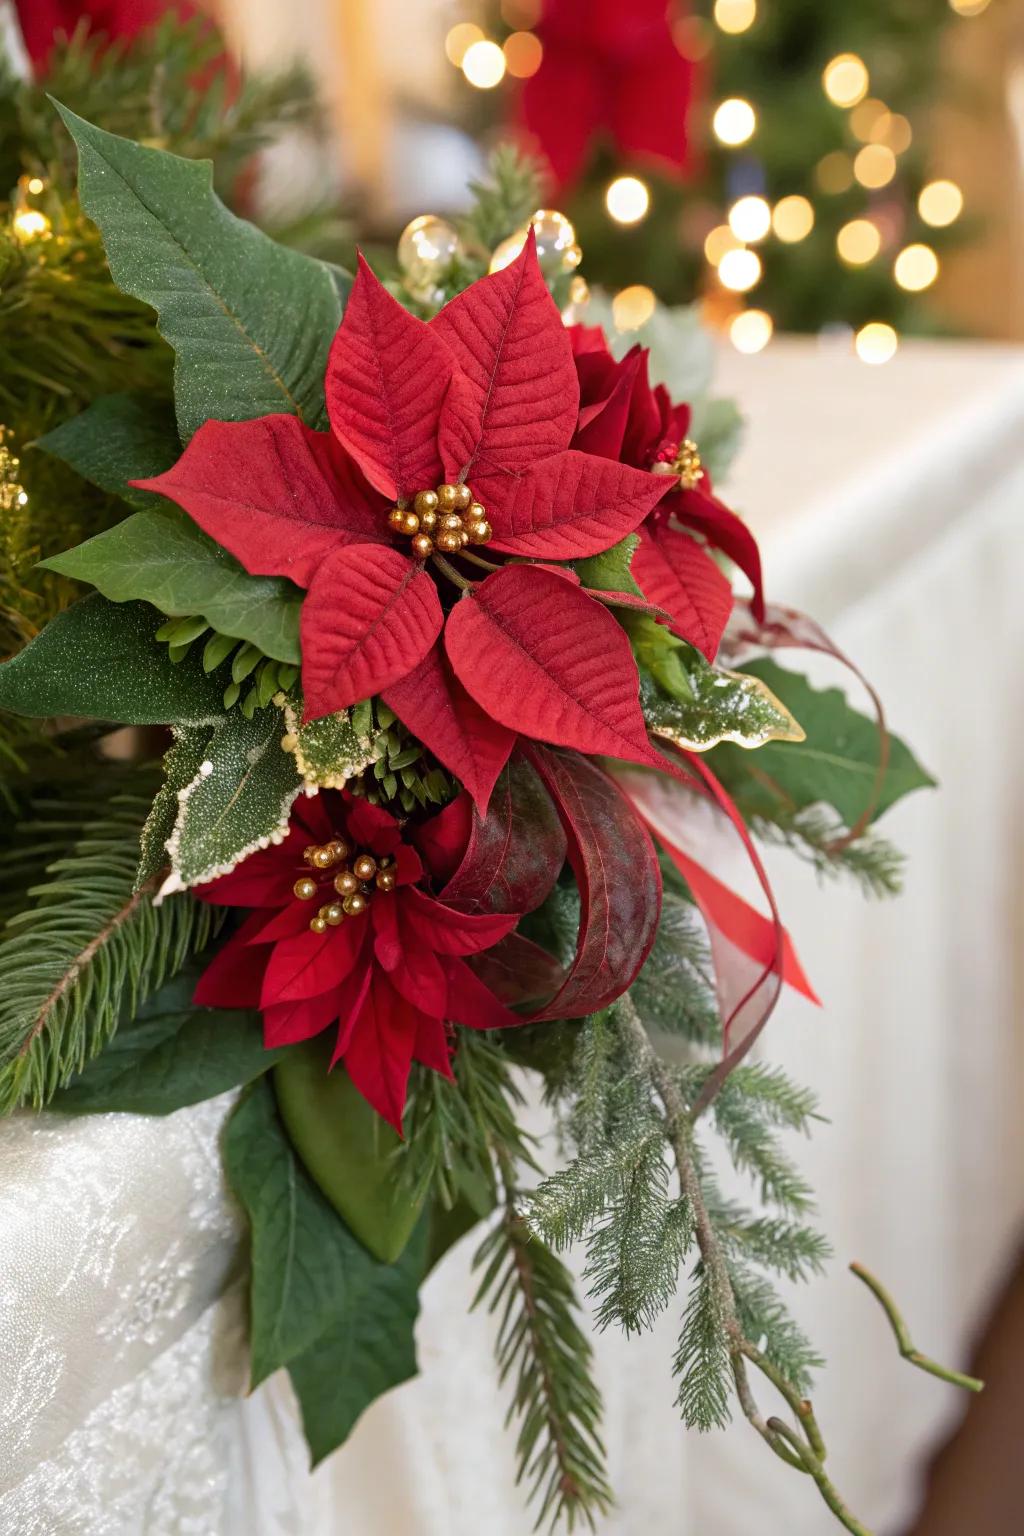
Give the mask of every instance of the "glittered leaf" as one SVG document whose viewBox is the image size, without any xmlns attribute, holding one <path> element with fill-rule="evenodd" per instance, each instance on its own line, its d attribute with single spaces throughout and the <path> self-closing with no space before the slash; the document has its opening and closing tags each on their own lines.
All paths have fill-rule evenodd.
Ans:
<svg viewBox="0 0 1024 1536">
<path fill-rule="evenodd" d="M 167 508 L 140 511 L 72 550 L 42 562 L 43 567 L 91 584 L 112 601 L 144 599 L 168 616 L 199 616 L 220 633 L 254 643 L 264 654 L 295 665 L 302 659 L 299 644 L 299 614 L 302 599 L 300 590 L 284 578 L 250 576 L 232 555 L 209 538 L 190 518 Z"/>
<path fill-rule="evenodd" d="M 261 1016 L 254 1010 L 197 1008 L 192 1001 L 198 969 L 192 966 L 167 983 L 128 1020 L 123 1021 L 107 1047 L 51 1102 L 51 1108 L 65 1114 L 80 1114 L 112 1112 L 165 1115 L 246 1084 L 270 1069 L 281 1054 L 264 1048 Z"/>
<path fill-rule="evenodd" d="M 302 787 L 293 758 L 280 748 L 285 725 L 280 710 L 269 706 L 248 719 L 237 709 L 224 716 L 212 735 L 205 759 L 194 779 L 179 795 L 179 812 L 169 845 L 172 872 L 164 891 L 187 887 L 228 872 L 248 854 L 285 835 L 290 809 Z"/>
<path fill-rule="evenodd" d="M 153 639 L 165 618 L 145 603 L 113 604 L 98 594 L 92 594 L 57 615 L 21 652 L 0 667 L 0 708 L 35 717 L 64 715 L 103 719 L 127 724 L 212 723 L 223 715 L 223 684 L 203 672 L 198 656 L 191 653 L 177 665 L 170 661 L 167 647 Z"/>
<path fill-rule="evenodd" d="M 140 859 L 135 885 L 137 891 L 158 875 L 168 863 L 167 841 L 171 837 L 179 811 L 179 795 L 197 775 L 207 755 L 213 726 L 173 726 L 174 741 L 163 758 L 164 779 L 156 796 L 140 837 Z"/>
<path fill-rule="evenodd" d="M 650 682 L 642 687 L 643 709 L 652 733 L 689 750 L 706 751 L 723 742 L 732 742 L 746 749 L 760 748 L 770 741 L 801 742 L 805 733 L 791 713 L 759 678 L 710 666 L 694 651 L 687 657 L 686 666 L 692 699 L 669 697 Z"/>
<path fill-rule="evenodd" d="M 374 728 L 372 713 L 368 705 L 344 710 L 300 725 L 300 709 L 288 701 L 284 708 L 286 732 L 281 743 L 294 758 L 297 770 L 307 787 L 340 789 L 352 778 L 378 760 L 384 749 L 386 734 Z"/>
<path fill-rule="evenodd" d="M 83 210 L 100 228 L 114 281 L 122 289 L 157 309 L 159 330 L 176 350 L 176 409 L 181 436 L 187 440 L 205 419 L 240 420 L 285 410 L 314 426 L 324 417 L 323 374 L 330 341 L 340 320 L 343 305 L 335 279 L 325 264 L 281 245 L 228 211 L 213 192 L 211 162 L 190 161 L 157 149 L 145 147 L 97 128 L 58 104 L 58 110 L 79 150 L 79 190 Z"/>
<path fill-rule="evenodd" d="M 99 397 L 83 411 L 36 440 L 34 446 L 63 461 L 90 482 L 140 508 L 154 506 L 153 494 L 130 486 L 129 481 L 159 474 L 172 464 L 180 452 L 180 444 L 171 407 L 163 401 L 144 396 L 117 394 Z"/>
<path fill-rule="evenodd" d="M 807 736 L 797 745 L 782 742 L 769 744 L 757 754 L 757 781 L 751 779 L 749 765 L 733 748 L 723 747 L 714 752 L 713 768 L 730 792 L 741 796 L 745 813 L 777 817 L 781 808 L 789 812 L 825 802 L 836 810 L 847 828 L 854 825 L 874 795 L 879 759 L 879 740 L 876 722 L 852 708 L 839 688 L 817 689 L 801 674 L 785 670 L 766 658 L 746 663 L 742 671 L 782 700 L 797 717 Z M 876 819 L 906 794 L 935 784 L 901 739 L 890 732 L 888 761 L 872 819 Z"/>
</svg>

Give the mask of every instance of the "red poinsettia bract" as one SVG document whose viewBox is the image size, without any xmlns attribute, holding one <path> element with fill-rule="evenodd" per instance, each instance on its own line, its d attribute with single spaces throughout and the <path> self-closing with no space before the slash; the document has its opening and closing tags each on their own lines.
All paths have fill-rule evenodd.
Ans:
<svg viewBox="0 0 1024 1536">
<path fill-rule="evenodd" d="M 169 472 L 138 484 L 172 498 L 253 574 L 286 576 L 308 590 L 301 615 L 302 676 L 307 718 L 316 718 L 380 693 L 406 726 L 484 803 L 518 733 L 582 751 L 649 761 L 635 665 L 624 633 L 602 603 L 554 570 L 525 562 L 565 561 L 604 551 L 640 525 L 668 488 L 663 477 L 571 443 L 579 420 L 580 388 L 570 337 L 542 278 L 532 235 L 518 260 L 460 293 L 428 324 L 410 315 L 362 262 L 328 361 L 325 383 L 330 432 L 313 431 L 295 416 L 275 415 L 241 423 L 206 422 Z M 452 553 L 435 528 L 436 548 L 413 529 L 415 498 L 440 486 L 478 509 L 491 575 L 469 548 Z"/>
<path fill-rule="evenodd" d="M 757 542 L 743 521 L 713 494 L 708 471 L 693 456 L 687 441 L 691 417 L 689 405 L 674 405 L 663 385 L 650 386 L 646 351 L 635 345 L 619 362 L 613 357 L 600 328 L 577 325 L 570 330 L 580 388 L 580 416 L 574 444 L 586 451 L 664 474 L 668 490 L 639 530 L 640 541 L 632 562 L 632 572 L 648 600 L 671 615 L 674 629 L 712 661 L 732 609 L 731 586 L 693 533 L 724 553 L 747 577 L 754 589 L 754 613 L 763 613 L 761 566 Z"/>
<path fill-rule="evenodd" d="M 484 1030 L 522 1023 L 473 972 L 462 957 L 489 949 L 514 929 L 519 914 L 459 912 L 428 894 L 421 855 L 403 840 L 399 824 L 387 811 L 347 795 L 326 792 L 297 804 L 286 839 L 250 856 L 232 872 L 194 890 L 205 901 L 253 910 L 207 968 L 194 996 L 200 1006 L 261 1008 L 268 1048 L 301 1042 L 333 1026 L 338 1030 L 331 1066 L 340 1061 L 367 1102 L 400 1131 L 410 1065 L 414 1059 L 450 1077 L 448 1022 Z M 324 869 L 311 862 L 307 850 L 324 858 Z"/>
</svg>

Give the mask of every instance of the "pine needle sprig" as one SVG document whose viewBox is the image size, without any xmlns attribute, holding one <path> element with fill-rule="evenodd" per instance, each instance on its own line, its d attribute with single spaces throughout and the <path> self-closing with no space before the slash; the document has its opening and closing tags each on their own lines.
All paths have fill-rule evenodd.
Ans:
<svg viewBox="0 0 1024 1536">
<path fill-rule="evenodd" d="M 460 231 L 466 244 L 489 255 L 499 242 L 526 223 L 541 201 L 542 177 L 540 163 L 511 142 L 505 141 L 496 146 L 488 161 L 484 180 L 470 183 L 469 189 L 474 199 L 474 206 L 461 222 Z"/>
<path fill-rule="evenodd" d="M 144 796 L 125 794 L 92 806 L 92 818 L 65 842 L 68 852 L 48 864 L 45 881 L 28 888 L 29 905 L 10 919 L 0 942 L 0 1115 L 24 1103 L 40 1108 L 108 1041 L 123 1014 L 130 1013 L 207 942 L 219 925 L 219 913 L 185 893 L 152 905 L 159 877 L 133 892 L 140 831 L 150 804 Z M 59 823 L 48 830 L 60 833 Z"/>
<path fill-rule="evenodd" d="M 732 1384 L 731 1356 L 725 1317 L 719 1294 L 702 1262 L 695 1267 L 691 1291 L 684 1314 L 681 1332 L 673 1367 L 680 1384 L 676 1402 L 686 1426 L 703 1432 L 724 1427 L 731 1420 L 730 1399 Z"/>
<path fill-rule="evenodd" d="M 579 1524 L 595 1531 L 597 1517 L 607 1513 L 613 1498 L 604 1473 L 605 1454 L 600 1435 L 602 1401 L 592 1375 L 593 1353 L 579 1320 L 579 1306 L 570 1272 L 553 1251 L 531 1236 L 517 1213 L 515 1187 L 506 1182 L 504 1210 L 475 1255 L 474 1267 L 483 1271 L 474 1306 L 485 1303 L 498 1320 L 496 1351 L 500 1383 L 513 1386 L 508 1421 L 518 1420 L 517 1480 L 529 1483 L 529 1498 L 538 1508 L 535 1529 L 564 1522 L 570 1532 Z M 512 1179 L 506 1164 L 503 1177 Z"/>
<path fill-rule="evenodd" d="M 844 828 L 837 818 L 820 807 L 811 807 L 788 815 L 782 814 L 770 820 L 762 816 L 751 817 L 751 829 L 763 843 L 786 848 L 810 864 L 821 881 L 846 875 L 855 880 L 866 897 L 881 898 L 898 895 L 902 889 L 905 857 L 893 844 L 873 831 L 866 832 L 850 843 L 842 842 Z"/>
</svg>

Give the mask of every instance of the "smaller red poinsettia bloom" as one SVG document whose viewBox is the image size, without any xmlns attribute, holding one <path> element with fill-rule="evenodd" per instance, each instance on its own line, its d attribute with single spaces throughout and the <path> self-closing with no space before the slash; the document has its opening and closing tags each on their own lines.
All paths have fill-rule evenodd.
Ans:
<svg viewBox="0 0 1024 1536">
<path fill-rule="evenodd" d="M 331 431 L 316 431 L 291 414 L 202 425 L 170 471 L 137 484 L 173 499 L 252 574 L 286 576 L 307 590 L 301 613 L 302 683 L 308 719 L 380 694 L 408 729 L 465 785 L 482 809 L 519 733 L 579 750 L 645 762 L 649 753 L 632 653 L 617 623 L 598 599 L 560 579 L 549 565 L 602 552 L 639 526 L 668 488 L 662 476 L 570 444 L 579 422 L 580 388 L 571 340 L 540 272 L 532 232 L 518 260 L 473 284 L 425 324 L 400 306 L 362 261 L 328 360 L 324 387 Z"/>
<path fill-rule="evenodd" d="M 193 889 L 200 900 L 252 910 L 201 977 L 194 1000 L 202 1006 L 260 1008 L 268 1049 L 300 1042 L 333 1027 L 337 1036 L 331 1066 L 341 1062 L 366 1100 L 400 1132 L 410 1066 L 414 1059 L 449 1077 L 450 1025 L 489 1029 L 522 1023 L 481 981 L 463 957 L 489 949 L 517 926 L 518 914 L 466 914 L 449 907 L 430 893 L 424 862 L 389 812 L 349 795 L 327 791 L 297 804 L 285 840 L 251 855 L 228 874 Z"/>
<path fill-rule="evenodd" d="M 578 325 L 569 329 L 580 386 L 580 414 L 573 445 L 665 476 L 668 491 L 639 528 L 640 540 L 631 569 L 648 600 L 670 614 L 675 630 L 713 660 L 733 606 L 729 583 L 693 533 L 726 555 L 751 580 L 754 611 L 764 611 L 759 546 L 744 522 L 714 495 L 709 474 L 689 436 L 691 412 L 688 404 L 674 404 L 664 386 L 649 384 L 647 351 L 636 345 L 620 360 L 615 359 L 600 328 Z"/>
<path fill-rule="evenodd" d="M 521 120 L 549 161 L 558 190 L 566 190 L 579 176 L 599 136 L 606 135 L 625 159 L 650 162 L 663 172 L 686 172 L 691 158 L 689 111 L 694 92 L 695 64 L 677 48 L 670 25 L 670 5 L 664 0 L 545 0 L 537 31 L 544 47 L 540 67 L 521 87 Z"/>
</svg>

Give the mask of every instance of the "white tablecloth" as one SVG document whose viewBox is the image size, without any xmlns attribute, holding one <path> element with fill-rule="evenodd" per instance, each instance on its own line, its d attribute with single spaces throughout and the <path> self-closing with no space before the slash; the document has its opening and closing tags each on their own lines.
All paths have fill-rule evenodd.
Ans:
<svg viewBox="0 0 1024 1536">
<path fill-rule="evenodd" d="M 895 1533 L 913 1510 L 924 1453 L 958 1406 L 954 1392 L 899 1362 L 876 1306 L 843 1269 L 850 1257 L 866 1261 L 898 1295 L 921 1347 L 959 1363 L 1019 1237 L 1024 1206 L 1024 1119 L 1019 954 L 1024 832 L 1019 792 L 1024 665 L 1024 353 L 992 347 L 912 343 L 878 371 L 803 342 L 778 342 L 758 358 L 724 357 L 719 388 L 738 397 L 752 422 L 730 491 L 763 538 L 770 595 L 814 612 L 880 687 L 893 721 L 944 785 L 895 809 L 883 827 L 910 855 L 905 897 L 871 906 L 840 885 L 821 898 L 810 874 L 784 857 L 772 859 L 785 916 L 826 1007 L 822 1013 L 787 996 L 771 1027 L 764 1051 L 816 1088 L 829 1121 L 804 1151 L 837 1257 L 826 1279 L 794 1293 L 796 1309 L 829 1361 L 815 1396 L 838 1484 L 860 1516 L 881 1533 Z M 0 1125 L 0 1531 L 5 1536 L 527 1536 L 532 1522 L 511 1486 L 513 1455 L 491 1369 L 488 1319 L 466 1313 L 472 1240 L 453 1251 L 426 1285 L 419 1335 L 422 1376 L 371 1407 L 348 1444 L 310 1478 L 290 1398 L 282 1380 L 244 1400 L 237 1218 L 223 1194 L 215 1147 L 225 1100 L 156 1123 L 129 1117 Z M 834 1527 L 809 1482 L 774 1461 L 742 1422 L 722 1436 L 685 1437 L 673 1409 L 668 1362 L 678 1318 L 668 1315 L 654 1337 L 630 1342 L 605 1334 L 597 1345 L 617 1506 L 600 1535 L 823 1536 Z"/>
</svg>

